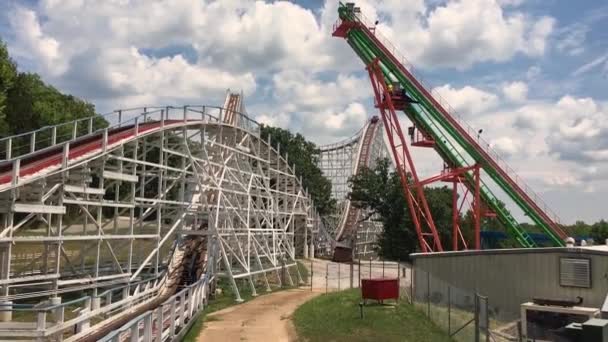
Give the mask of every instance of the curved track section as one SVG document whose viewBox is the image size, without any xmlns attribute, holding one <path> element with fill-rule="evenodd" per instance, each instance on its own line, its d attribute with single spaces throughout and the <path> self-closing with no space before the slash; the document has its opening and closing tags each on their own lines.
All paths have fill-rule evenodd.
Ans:
<svg viewBox="0 0 608 342">
<path fill-rule="evenodd" d="M 258 124 L 233 109 L 205 106 L 188 106 L 119 110 L 105 117 L 112 126 L 94 131 L 93 118 L 45 128 L 26 134 L 2 139 L 6 160 L 0 162 L 0 283 L 0 339 L 23 340 L 98 340 L 114 330 L 123 331 L 114 340 L 131 339 L 141 331 L 160 340 L 171 340 L 202 307 L 214 278 L 223 275 L 231 280 L 238 300 L 240 296 L 234 279 L 246 279 L 255 295 L 257 283 L 268 284 L 266 275 L 295 264 L 295 257 L 312 241 L 316 223 L 311 201 L 284 158 L 260 138 Z M 29 143 L 30 147 L 15 149 L 16 143 Z M 40 143 L 40 136 L 52 137 L 46 144 Z M 63 131 L 68 131 L 68 139 L 60 139 Z M 233 118 L 225 122 L 228 111 Z"/>
<path fill-rule="evenodd" d="M 239 113 L 246 113 L 244 106 L 242 93 L 238 93 L 232 92 L 228 89 L 226 96 L 223 107 L 225 108 L 224 114 L 221 121 L 224 123 L 237 126 L 237 122 L 240 117 Z"/>
<path fill-rule="evenodd" d="M 350 138 L 338 143 L 320 147 L 320 167 L 322 171 L 332 182 L 332 196 L 338 200 L 338 214 L 323 218 L 325 223 L 335 240 L 338 246 L 352 248 L 354 242 L 355 254 L 361 257 L 369 257 L 373 255 L 374 251 L 373 247 L 382 228 L 381 223 L 364 211 L 353 206 L 348 198 L 349 188 L 348 179 L 359 172 L 363 167 L 373 167 L 377 159 L 388 155 L 385 147 L 382 124 L 377 117 L 372 117 L 359 132 Z"/>
</svg>

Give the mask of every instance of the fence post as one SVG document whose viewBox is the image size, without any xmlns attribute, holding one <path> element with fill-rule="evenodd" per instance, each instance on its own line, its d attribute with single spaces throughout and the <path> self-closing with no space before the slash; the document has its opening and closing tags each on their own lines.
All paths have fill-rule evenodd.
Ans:
<svg viewBox="0 0 608 342">
<path fill-rule="evenodd" d="M 359 256 L 358 263 L 358 286 L 360 289 L 361 285 L 361 260 Z"/>
<path fill-rule="evenodd" d="M 415 295 L 414 291 L 415 291 L 414 281 L 415 275 L 414 276 L 415 271 L 413 266 L 410 271 L 410 286 L 411 300 L 411 304 L 413 305 L 415 301 Z"/>
<path fill-rule="evenodd" d="M 382 263 L 382 276 L 384 279 L 385 273 L 385 261 L 383 258 Z"/>
<path fill-rule="evenodd" d="M 488 306 L 488 299 L 486 296 L 485 301 L 485 311 L 486 335 L 486 342 L 490 342 L 490 324 Z"/>
<path fill-rule="evenodd" d="M 156 310 L 156 332 L 157 330 L 156 337 L 156 342 L 162 342 L 162 337 L 164 329 L 163 309 L 163 305 L 160 305 Z"/>
<path fill-rule="evenodd" d="M 339 262 L 338 265 L 338 290 L 339 292 L 341 288 L 340 284 L 341 280 L 341 271 L 340 273 L 341 268 L 341 264 Z"/>
<path fill-rule="evenodd" d="M 427 291 L 426 295 L 427 303 L 427 315 L 430 319 L 431 316 L 430 315 L 430 274 L 431 273 L 427 272 Z"/>
<path fill-rule="evenodd" d="M 448 287 L 447 297 L 448 303 L 448 335 L 451 335 L 451 287 L 449 284 Z"/>
<path fill-rule="evenodd" d="M 57 141 L 57 126 L 53 126 L 51 133 L 51 145 L 55 145 Z"/>
<path fill-rule="evenodd" d="M 480 334 L 479 309 L 479 297 L 477 293 L 475 293 L 474 300 L 475 309 L 474 312 L 475 335 L 475 342 L 479 342 L 480 340 Z"/>
<path fill-rule="evenodd" d="M 108 128 L 105 128 L 102 135 L 102 152 L 106 152 L 107 151 L 108 139 Z"/>
<path fill-rule="evenodd" d="M 281 259 L 281 287 L 284 287 L 285 281 L 285 263 L 284 259 Z"/>
<path fill-rule="evenodd" d="M 78 125 L 78 121 L 74 121 L 72 135 L 72 140 L 76 139 L 77 135 Z"/>
<path fill-rule="evenodd" d="M 353 287 L 354 277 L 354 262 L 351 258 L 350 267 L 350 276 L 349 274 L 350 279 L 349 279 L 350 281 L 349 286 L 350 284 L 350 289 L 354 288 Z"/>
<path fill-rule="evenodd" d="M 171 301 L 170 308 L 170 331 L 169 335 L 171 339 L 173 339 L 175 335 L 176 327 L 175 325 L 176 321 L 176 298 L 175 298 Z"/>
<path fill-rule="evenodd" d="M 70 144 L 68 141 L 63 147 L 62 160 L 62 167 L 65 168 L 67 167 L 69 162 Z"/>
<path fill-rule="evenodd" d="M 325 277 L 326 281 L 326 294 L 328 291 L 328 281 L 329 267 L 329 263 L 327 263 L 326 266 L 326 273 Z"/>
<path fill-rule="evenodd" d="M 369 276 L 368 276 L 371 280 L 372 276 L 372 260 L 370 256 L 369 263 Z"/>
<path fill-rule="evenodd" d="M 33 131 L 30 137 L 30 151 L 31 153 L 35 152 L 36 142 L 36 131 Z"/>
<path fill-rule="evenodd" d="M 310 276 L 309 274 L 310 281 L 310 285 L 311 291 L 313 291 L 313 287 L 314 271 L 314 265 L 312 257 L 310 260 L 311 265 L 310 268 Z"/>
<path fill-rule="evenodd" d="M 6 142 L 6 159 L 9 160 L 11 159 L 12 155 L 12 138 L 9 138 Z"/>
<path fill-rule="evenodd" d="M 138 324 L 134 324 L 131 328 L 131 333 L 130 338 L 131 342 L 139 342 L 139 326 Z"/>
<path fill-rule="evenodd" d="M 148 313 L 144 318 L 144 341 L 152 341 L 152 313 Z M 162 330 L 158 328 L 157 334 L 162 334 Z"/>
</svg>

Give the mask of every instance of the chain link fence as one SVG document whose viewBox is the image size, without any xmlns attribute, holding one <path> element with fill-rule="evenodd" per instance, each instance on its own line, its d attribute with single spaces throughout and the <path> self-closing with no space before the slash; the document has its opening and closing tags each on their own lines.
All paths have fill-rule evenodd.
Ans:
<svg viewBox="0 0 608 342">
<path fill-rule="evenodd" d="M 488 342 L 519 341 L 518 327 L 516 323 L 503 322 L 499 320 L 496 309 L 491 306 L 489 298 L 474 291 L 461 289 L 453 286 L 427 272 L 417 269 L 414 275 L 414 282 L 411 288 L 413 304 L 428 316 L 433 322 L 446 331 L 456 341 L 468 342 L 473 341 L 478 342 L 483 341 Z"/>
<path fill-rule="evenodd" d="M 317 291 L 328 292 L 339 291 L 352 288 L 359 288 L 361 283 L 361 279 L 376 278 L 399 278 L 402 298 L 410 302 L 411 284 L 412 276 L 410 264 L 392 261 L 384 261 L 356 260 L 351 263 L 340 263 L 319 259 L 302 261 L 302 263 L 306 263 L 309 270 L 309 281 L 307 285 L 312 289 Z"/>
</svg>

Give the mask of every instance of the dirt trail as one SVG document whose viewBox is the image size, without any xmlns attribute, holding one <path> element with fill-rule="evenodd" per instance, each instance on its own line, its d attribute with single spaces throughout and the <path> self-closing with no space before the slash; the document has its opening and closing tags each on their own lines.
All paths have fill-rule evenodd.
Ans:
<svg viewBox="0 0 608 342">
<path fill-rule="evenodd" d="M 312 292 L 308 289 L 294 289 L 261 296 L 248 302 L 218 311 L 207 316 L 213 320 L 204 323 L 204 328 L 198 337 L 197 341 L 202 342 L 219 341 L 226 342 L 239 341 L 260 342 L 275 341 L 280 342 L 297 340 L 291 317 L 296 308 L 310 299 L 320 294 L 320 292 Z"/>
</svg>

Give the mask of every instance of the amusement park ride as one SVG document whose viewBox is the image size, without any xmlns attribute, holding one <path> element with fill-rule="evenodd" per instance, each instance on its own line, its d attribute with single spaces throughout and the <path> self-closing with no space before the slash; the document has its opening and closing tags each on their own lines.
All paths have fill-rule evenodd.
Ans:
<svg viewBox="0 0 608 342">
<path fill-rule="evenodd" d="M 388 137 L 391 150 L 418 236 L 420 247 L 424 253 L 444 250 L 423 192 L 423 186 L 436 181 L 451 181 L 455 190 L 459 186 L 466 188 L 461 202 L 465 200 L 468 193 L 473 195 L 473 210 L 475 222 L 475 236 L 473 249 L 480 249 L 480 221 L 482 216 L 494 215 L 507 227 L 509 232 L 522 247 L 535 247 L 536 243 L 494 193 L 495 189 L 502 191 L 539 227 L 548 235 L 555 246 L 564 246 L 566 235 L 560 226 L 558 217 L 544 203 L 500 158 L 472 128 L 462 121 L 459 117 L 439 95 L 429 91 L 413 73 L 413 68 L 391 43 L 382 36 L 353 3 L 339 4 L 339 20 L 335 25 L 333 35 L 345 39 L 366 66 L 375 95 L 375 105 L 379 109 Z M 409 131 L 413 146 L 433 148 L 445 162 L 446 167 L 439 175 L 425 180 L 419 179 L 397 116 L 398 111 L 403 111 L 413 124 Z M 462 236 L 458 222 L 460 206 L 454 190 L 453 209 L 453 250 L 468 248 Z"/>
<path fill-rule="evenodd" d="M 340 213 L 331 219 L 320 218 L 305 187 L 279 146 L 261 138 L 259 125 L 247 117 L 241 94 L 228 93 L 223 107 L 197 106 L 140 108 L 114 111 L 104 117 L 109 125 L 98 125 L 99 117 L 86 118 L 0 139 L 0 340 L 117 341 L 125 340 L 166 341 L 176 338 L 206 305 L 216 277 L 227 277 L 240 301 L 237 278 L 248 284 L 255 296 L 257 283 L 269 290 L 268 277 L 296 264 L 296 256 L 313 256 L 315 247 L 349 242 L 358 255 L 367 255 L 382 226 L 347 200 L 347 179 L 363 167 L 372 167 L 376 159 L 385 155 L 384 131 L 387 137 L 423 253 L 444 250 L 422 187 L 435 181 L 448 181 L 465 196 L 453 195 L 453 249 L 480 248 L 480 217 L 496 215 L 522 247 L 535 247 L 535 242 L 493 193 L 499 189 L 559 246 L 563 246 L 565 235 L 556 216 L 471 129 L 456 116 L 437 94 L 432 94 L 413 75 L 411 67 L 352 4 L 341 5 L 333 36 L 344 38 L 366 65 L 381 118 L 372 118 L 358 134 L 342 142 L 321 147 L 320 168 L 334 183 L 334 196 L 340 200 Z M 397 112 L 404 112 L 414 125 L 408 131 L 411 145 L 434 149 L 447 165 L 439 175 L 426 179 L 419 179 Z M 460 211 L 468 197 L 475 216 L 475 246 L 467 246 L 459 227 Z M 301 277 L 287 273 L 285 281 L 294 284 Z"/>
</svg>

